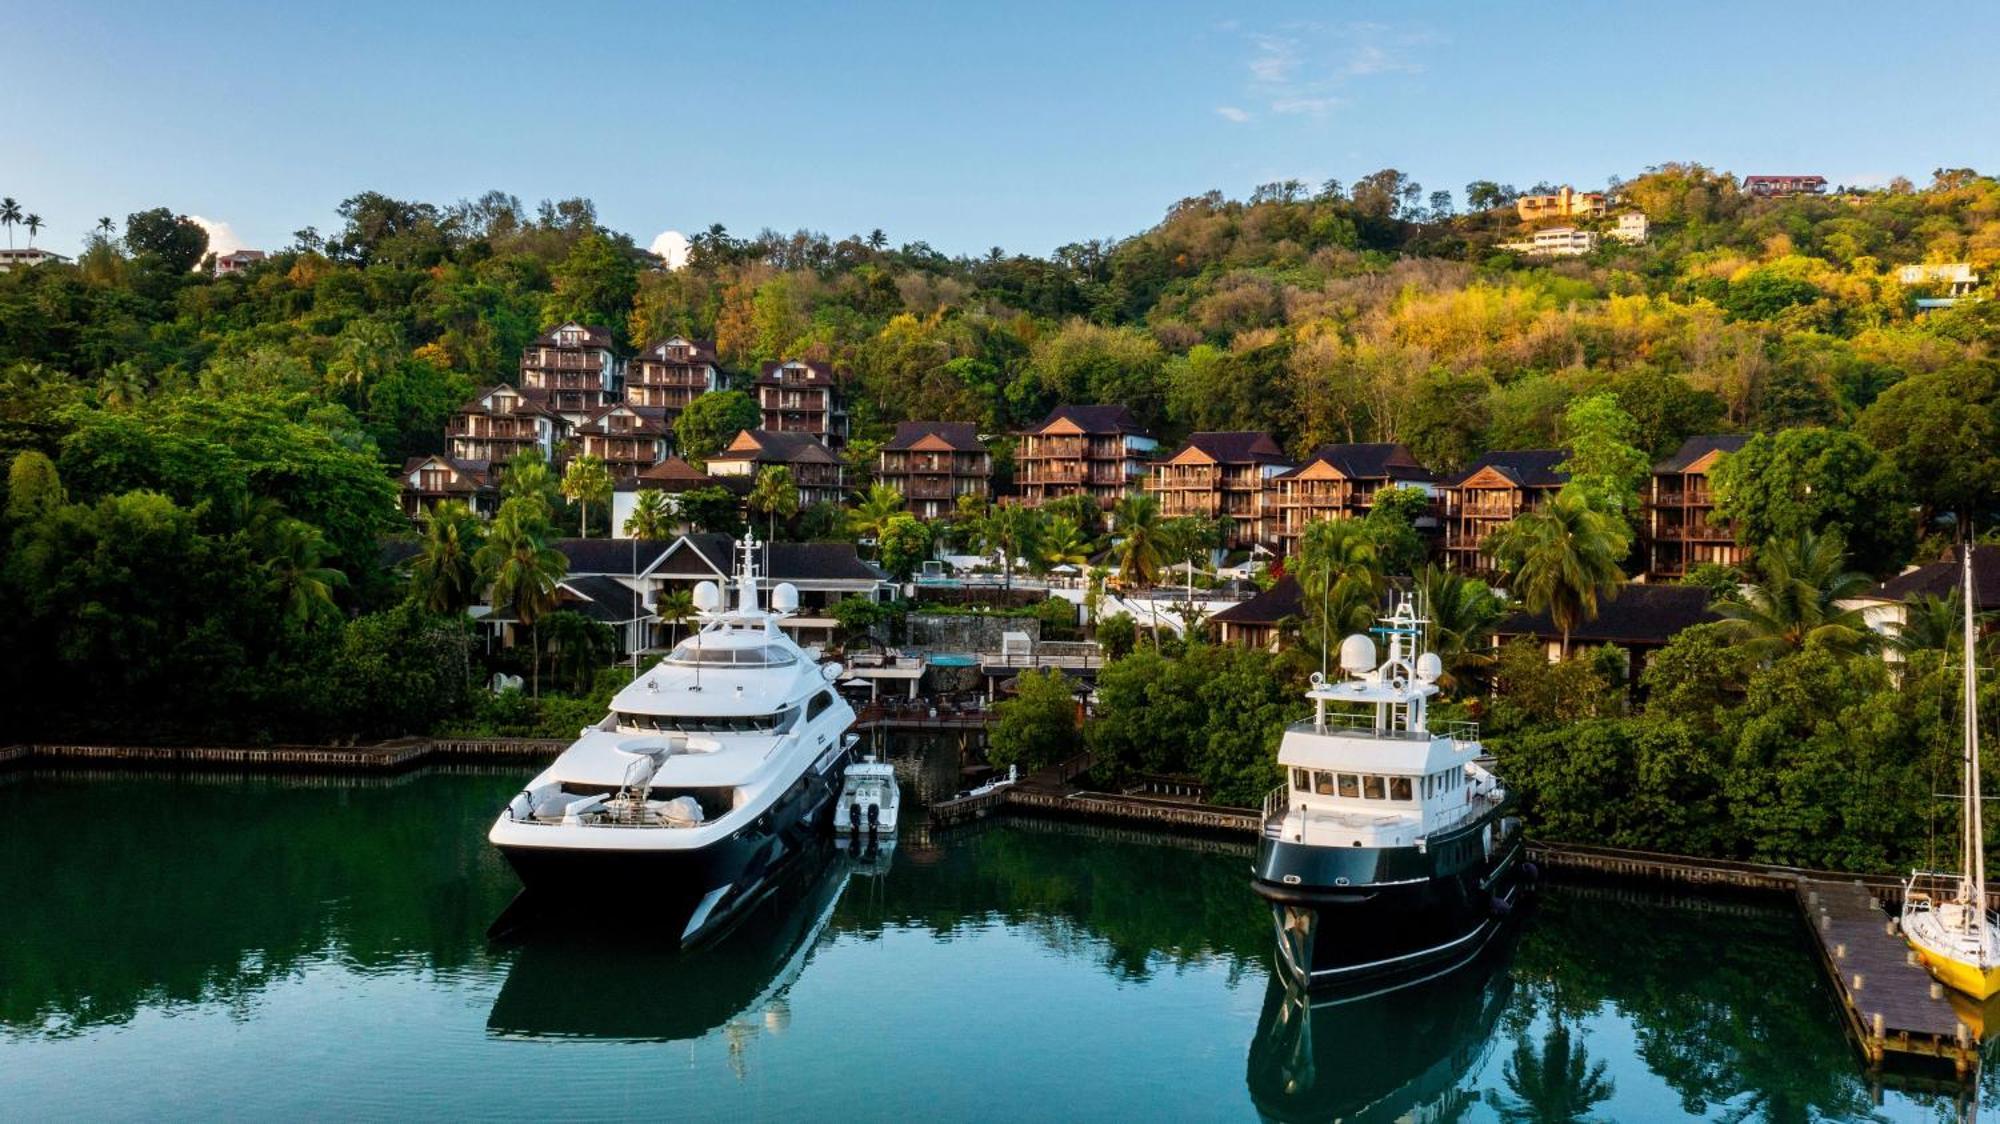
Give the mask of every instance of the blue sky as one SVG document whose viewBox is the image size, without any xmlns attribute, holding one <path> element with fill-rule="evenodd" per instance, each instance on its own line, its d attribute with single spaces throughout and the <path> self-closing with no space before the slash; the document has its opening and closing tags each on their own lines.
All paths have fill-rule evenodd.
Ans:
<svg viewBox="0 0 2000 1124">
<path fill-rule="evenodd" d="M 1471 178 L 1591 185 L 1665 160 L 1692 159 L 1737 172 L 1814 172 L 1841 183 L 1925 177 L 1938 164 L 2000 169 L 1999 5 L 1684 1 L 1669 5 L 1370 3 L 1275 4 L 583 5 L 492 3 L 128 4 L 0 2 L 9 59 L 0 72 L 0 189 L 46 219 L 40 243 L 71 253 L 96 219 L 161 204 L 225 224 L 243 246 L 279 248 L 303 225 L 333 230 L 338 200 L 365 188 L 443 203 L 499 187 L 527 201 L 589 195 L 606 223 L 646 244 L 662 229 L 811 227 L 837 236 L 876 228 L 956 254 L 990 246 L 1042 254 L 1069 240 L 1130 234 L 1154 223 L 1174 200 L 1215 187 L 1238 197 L 1268 179 L 1352 179 L 1388 165 L 1457 195 Z"/>
</svg>

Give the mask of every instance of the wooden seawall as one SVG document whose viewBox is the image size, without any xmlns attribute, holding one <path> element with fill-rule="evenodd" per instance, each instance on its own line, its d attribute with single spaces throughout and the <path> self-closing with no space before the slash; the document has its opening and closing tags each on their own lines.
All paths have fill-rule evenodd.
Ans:
<svg viewBox="0 0 2000 1124">
<path fill-rule="evenodd" d="M 431 760 L 541 762 L 553 759 L 568 743 L 555 739 L 426 739 L 412 738 L 360 746 L 278 745 L 258 747 L 226 746 L 153 746 L 64 743 L 39 743 L 0 747 L 0 764 L 54 763 L 236 769 L 277 769 L 340 772 L 390 772 Z"/>
</svg>

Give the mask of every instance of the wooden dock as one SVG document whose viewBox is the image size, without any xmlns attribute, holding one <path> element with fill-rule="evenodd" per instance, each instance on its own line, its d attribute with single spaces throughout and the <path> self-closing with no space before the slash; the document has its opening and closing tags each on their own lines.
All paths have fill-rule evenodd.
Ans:
<svg viewBox="0 0 2000 1124">
<path fill-rule="evenodd" d="M 1009 786 L 975 794 L 966 794 L 932 804 L 929 808 L 928 823 L 931 828 L 953 827 L 984 818 L 1002 806 L 1013 786 Z"/>
<path fill-rule="evenodd" d="M 268 746 L 134 745 L 71 743 L 38 743 L 0 747 L 0 767 L 15 764 L 65 764 L 83 766 L 133 766 L 196 769 L 298 770 L 331 772 L 394 772 L 428 761 L 500 761 L 532 764 L 552 760 L 567 743 L 559 740 L 521 738 L 451 739 L 406 738 L 365 745 L 343 746 L 284 744 Z"/>
<path fill-rule="evenodd" d="M 1961 1020 L 1939 985 L 1923 968 L 1864 881 L 1799 878 L 1794 886 L 1821 960 L 1836 991 L 1845 1020 L 1871 1066 L 1905 1060 L 1948 1063 L 1961 1078 L 1973 1075 L 1979 1063 L 1978 1034 Z"/>
</svg>

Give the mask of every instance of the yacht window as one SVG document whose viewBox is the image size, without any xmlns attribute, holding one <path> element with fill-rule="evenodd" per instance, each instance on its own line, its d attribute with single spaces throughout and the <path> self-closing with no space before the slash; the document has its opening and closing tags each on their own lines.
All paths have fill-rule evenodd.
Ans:
<svg viewBox="0 0 2000 1124">
<path fill-rule="evenodd" d="M 1406 777 L 1391 777 L 1389 783 L 1390 800 L 1408 802 L 1413 800 L 1411 779 Z"/>
<path fill-rule="evenodd" d="M 1315 792 L 1319 795 L 1329 796 L 1334 795 L 1333 773 L 1318 770 L 1315 774 L 1316 783 Z"/>
<path fill-rule="evenodd" d="M 1432 782 L 1432 778 L 1427 775 L 1422 778 L 1422 788 L 1423 798 L 1427 800 L 1433 795 Z"/>
<path fill-rule="evenodd" d="M 1295 768 L 1291 770 L 1292 774 L 1293 787 L 1297 790 L 1303 792 L 1310 792 L 1312 787 L 1309 771 L 1302 768 Z"/>
<path fill-rule="evenodd" d="M 1359 795 L 1359 784 L 1358 777 L 1353 774 L 1339 774 L 1339 794 L 1343 797 L 1356 799 Z"/>
<path fill-rule="evenodd" d="M 806 718 L 811 721 L 833 704 L 834 698 L 830 691 L 822 691 L 809 702 L 806 709 Z"/>
<path fill-rule="evenodd" d="M 1362 778 L 1365 798 L 1372 800 L 1384 800 L 1384 778 L 1377 775 L 1367 775 Z"/>
<path fill-rule="evenodd" d="M 694 733 L 759 733 L 782 732 L 791 726 L 797 715 L 797 709 L 771 714 L 732 716 L 685 715 L 656 715 L 622 712 L 616 716 L 619 728 L 631 730 Z"/>
<path fill-rule="evenodd" d="M 796 662 L 796 658 L 782 647 L 761 645 L 746 647 L 734 647 L 702 642 L 698 636 L 684 641 L 675 648 L 669 657 L 669 662 L 686 665 L 756 667 L 786 666 Z"/>
</svg>

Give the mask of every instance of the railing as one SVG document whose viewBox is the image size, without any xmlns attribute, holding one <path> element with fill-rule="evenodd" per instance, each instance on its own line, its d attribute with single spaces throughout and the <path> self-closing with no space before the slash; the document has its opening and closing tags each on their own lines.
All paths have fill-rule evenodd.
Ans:
<svg viewBox="0 0 2000 1124">
<path fill-rule="evenodd" d="M 1262 804 L 1262 818 L 1265 834 L 1275 837 L 1279 834 L 1283 817 L 1289 810 L 1289 789 L 1287 785 L 1280 784 L 1265 795 Z"/>
</svg>

